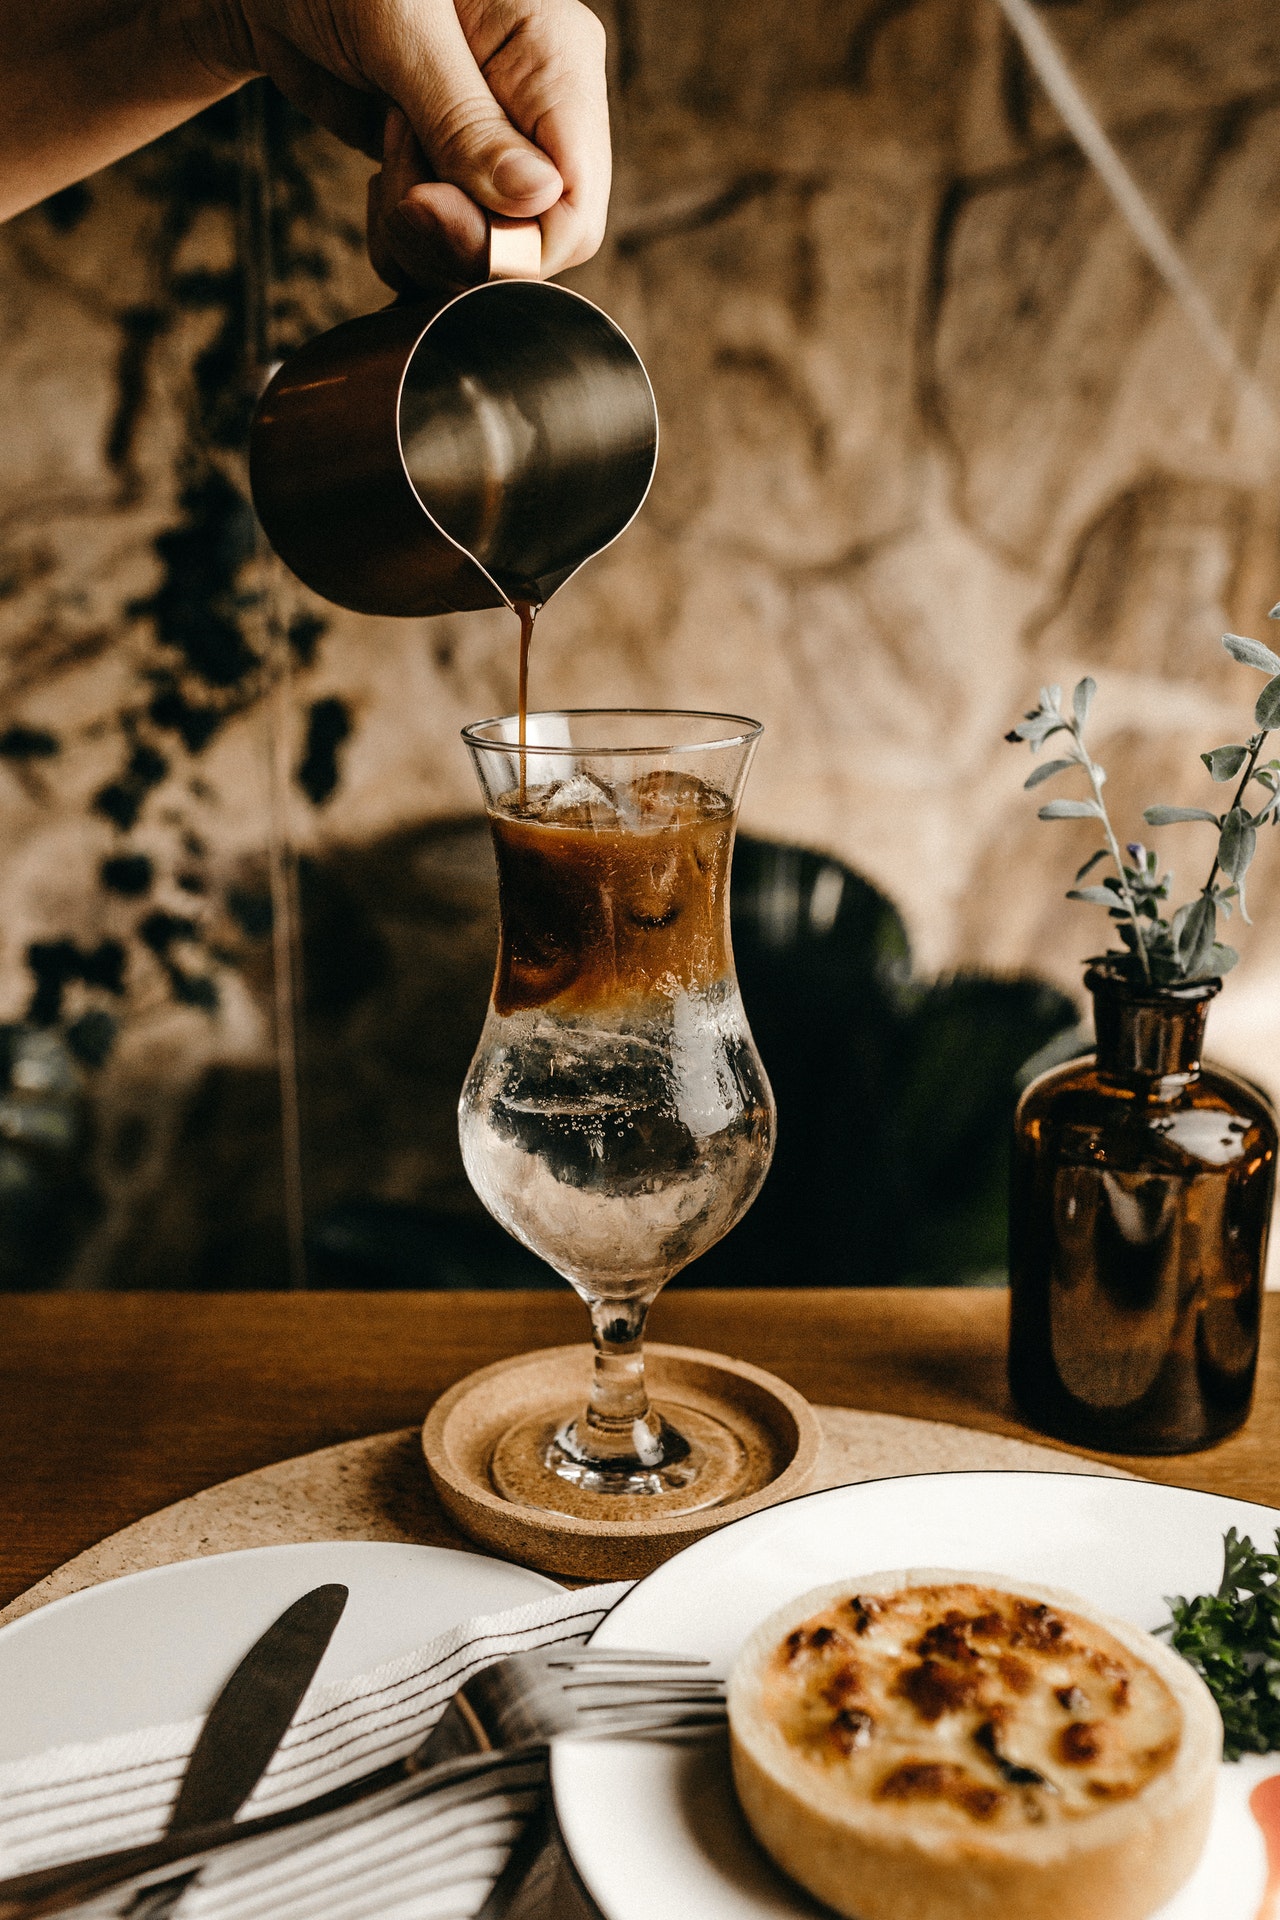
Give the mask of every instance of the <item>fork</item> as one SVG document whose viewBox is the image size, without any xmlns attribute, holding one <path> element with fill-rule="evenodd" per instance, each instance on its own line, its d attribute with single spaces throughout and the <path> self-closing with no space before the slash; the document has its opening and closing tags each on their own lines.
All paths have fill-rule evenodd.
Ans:
<svg viewBox="0 0 1280 1920">
<path fill-rule="evenodd" d="M 448 1787 L 471 1788 L 460 1800 L 481 1799 L 494 1765 L 543 1749 L 558 1737 L 684 1737 L 720 1722 L 725 1717 L 723 1683 L 702 1673 L 705 1661 L 679 1655 L 561 1646 L 509 1657 L 475 1673 L 459 1688 L 430 1734 L 410 1755 L 298 1804 L 250 1819 L 222 1822 L 114 1852 L 34 1870 L 0 1881 L 0 1920 L 29 1920 L 63 1911 L 107 1890 L 134 1891 L 202 1865 L 225 1848 L 297 1828 L 299 1841 L 317 1840 L 343 1824 L 351 1807 L 377 1813 Z"/>
<path fill-rule="evenodd" d="M 427 1738 L 405 1764 L 416 1771 L 456 1757 L 487 1751 L 509 1755 L 563 1736 L 600 1737 L 610 1734 L 674 1733 L 724 1718 L 724 1682 L 701 1671 L 708 1663 L 695 1656 L 563 1646 L 509 1657 L 475 1673 L 457 1691 Z"/>
</svg>

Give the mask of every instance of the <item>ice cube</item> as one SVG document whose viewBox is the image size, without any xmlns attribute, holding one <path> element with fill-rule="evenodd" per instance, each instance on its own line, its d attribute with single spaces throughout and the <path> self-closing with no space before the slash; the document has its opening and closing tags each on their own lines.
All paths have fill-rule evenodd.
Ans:
<svg viewBox="0 0 1280 1920">
<path fill-rule="evenodd" d="M 728 802 L 723 794 L 696 775 L 673 769 L 654 769 L 630 782 L 620 797 L 620 804 L 629 824 L 647 827 L 687 824 L 699 819 L 718 816 L 728 810 Z"/>
<path fill-rule="evenodd" d="M 583 768 L 568 778 L 554 783 L 546 789 L 530 795 L 527 803 L 530 813 L 540 821 L 567 826 L 601 828 L 619 825 L 619 811 L 613 787 Z"/>
<path fill-rule="evenodd" d="M 620 894 L 623 911 L 634 926 L 648 930 L 669 927 L 680 915 L 688 885 L 689 858 L 684 850 L 659 842 L 662 851 L 655 857 L 634 863 L 622 878 Z"/>
</svg>

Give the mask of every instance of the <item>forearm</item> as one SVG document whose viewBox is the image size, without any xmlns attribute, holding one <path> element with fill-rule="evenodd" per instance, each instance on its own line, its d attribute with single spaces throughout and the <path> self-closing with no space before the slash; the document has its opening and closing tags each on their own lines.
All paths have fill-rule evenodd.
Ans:
<svg viewBox="0 0 1280 1920">
<path fill-rule="evenodd" d="M 201 56 L 211 9 L 195 0 L 0 0 L 0 219 L 4 219 L 142 145 L 234 90 L 250 74 Z"/>
</svg>

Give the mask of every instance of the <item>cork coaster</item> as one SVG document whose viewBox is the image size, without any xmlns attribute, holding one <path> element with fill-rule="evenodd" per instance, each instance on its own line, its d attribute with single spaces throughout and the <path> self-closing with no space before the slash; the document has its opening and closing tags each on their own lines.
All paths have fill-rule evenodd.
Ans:
<svg viewBox="0 0 1280 1920">
<path fill-rule="evenodd" d="M 179 1562 L 242 1549 L 312 1541 L 367 1540 L 469 1547 L 439 1505 L 424 1469 L 420 1430 L 416 1427 L 375 1434 L 281 1461 L 209 1487 L 123 1528 L 68 1561 L 0 1611 L 0 1625 L 101 1582 Z M 821 1406 L 814 1409 L 824 1438 L 812 1486 L 818 1489 L 902 1475 L 956 1471 L 1037 1471 L 1131 1477 L 1114 1468 L 1061 1449 L 943 1423 L 895 1415 Z"/>
<path fill-rule="evenodd" d="M 740 1450 L 729 1498 L 691 1512 L 671 1512 L 661 1494 L 648 1499 L 614 1499 L 607 1495 L 581 1495 L 565 1510 L 552 1510 L 504 1497 L 495 1486 L 494 1463 L 509 1429 L 545 1421 L 548 1431 L 564 1410 L 585 1405 L 592 1366 L 591 1347 L 576 1345 L 537 1351 L 495 1363 L 464 1378 L 438 1400 L 423 1425 L 423 1447 L 433 1486 L 446 1513 L 478 1544 L 551 1574 L 600 1579 L 639 1577 L 697 1538 L 765 1506 L 807 1491 L 813 1483 L 823 1436 L 813 1409 L 795 1390 L 764 1370 L 701 1350 L 647 1343 L 646 1376 L 654 1401 L 697 1433 L 700 1417 L 729 1431 Z"/>
</svg>

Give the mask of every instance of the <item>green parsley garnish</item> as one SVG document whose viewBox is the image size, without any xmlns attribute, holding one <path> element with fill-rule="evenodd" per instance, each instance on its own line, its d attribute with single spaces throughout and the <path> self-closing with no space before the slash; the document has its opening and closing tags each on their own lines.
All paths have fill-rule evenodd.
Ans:
<svg viewBox="0 0 1280 1920">
<path fill-rule="evenodd" d="M 1257 1552 L 1249 1536 L 1239 1537 L 1233 1527 L 1224 1536 L 1224 1571 L 1218 1591 L 1191 1599 L 1167 1597 L 1172 1619 L 1158 1630 L 1204 1679 L 1217 1703 L 1224 1723 L 1224 1758 L 1235 1761 L 1245 1752 L 1266 1752 L 1280 1748 L 1280 1528 L 1276 1535 L 1276 1554 Z"/>
</svg>

